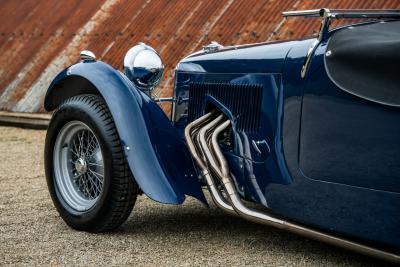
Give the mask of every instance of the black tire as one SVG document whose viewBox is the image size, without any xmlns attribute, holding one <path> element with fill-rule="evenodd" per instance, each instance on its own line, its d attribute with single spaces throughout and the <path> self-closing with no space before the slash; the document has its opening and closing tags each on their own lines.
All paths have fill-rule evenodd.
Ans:
<svg viewBox="0 0 400 267">
<path fill-rule="evenodd" d="M 135 203 L 139 190 L 138 186 L 133 178 L 125 157 L 121 143 L 112 117 L 106 105 L 101 97 L 93 95 L 79 95 L 68 99 L 62 103 L 54 113 L 48 128 L 45 145 L 45 170 L 48 188 L 52 199 L 55 206 L 60 215 L 67 224 L 74 229 L 91 232 L 102 232 L 114 229 L 121 225 L 129 216 Z M 58 134 L 64 125 L 72 121 L 80 121 L 87 125 L 97 138 L 100 145 L 103 156 L 104 170 L 104 182 L 102 192 L 93 206 L 89 210 L 83 211 L 74 210 L 64 199 L 55 181 L 55 177 L 53 156 L 55 144 Z"/>
</svg>

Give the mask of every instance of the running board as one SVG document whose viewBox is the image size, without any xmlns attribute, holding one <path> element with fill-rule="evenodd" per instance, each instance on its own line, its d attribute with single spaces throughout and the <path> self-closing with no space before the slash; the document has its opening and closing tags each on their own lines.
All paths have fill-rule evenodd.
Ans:
<svg viewBox="0 0 400 267">
<path fill-rule="evenodd" d="M 245 205 L 237 191 L 234 183 L 231 177 L 228 164 L 222 152 L 218 143 L 218 136 L 230 127 L 230 121 L 225 119 L 223 115 L 215 111 L 208 113 L 189 124 L 185 129 L 185 137 L 188 147 L 193 158 L 200 169 L 215 204 L 220 208 L 231 214 L 235 214 L 251 221 L 263 224 L 285 230 L 316 240 L 324 242 L 370 256 L 378 258 L 396 263 L 400 263 L 400 256 L 392 253 L 358 243 L 317 230 L 300 225 L 286 220 L 265 211 L 261 212 L 250 208 Z M 217 185 L 216 180 L 223 186 L 224 195 Z"/>
</svg>

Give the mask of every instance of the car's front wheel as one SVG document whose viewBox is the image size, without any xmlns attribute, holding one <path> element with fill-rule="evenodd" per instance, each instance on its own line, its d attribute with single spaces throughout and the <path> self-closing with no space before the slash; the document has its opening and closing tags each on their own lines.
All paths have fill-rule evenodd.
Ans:
<svg viewBox="0 0 400 267">
<path fill-rule="evenodd" d="M 92 95 L 79 95 L 66 100 L 54 113 L 47 132 L 45 147 L 45 168 L 48 187 L 53 201 L 60 215 L 68 225 L 76 229 L 93 232 L 100 232 L 114 229 L 123 223 L 128 217 L 134 205 L 139 189 L 133 178 L 125 158 L 120 140 L 112 117 L 106 105 L 100 97 Z"/>
</svg>

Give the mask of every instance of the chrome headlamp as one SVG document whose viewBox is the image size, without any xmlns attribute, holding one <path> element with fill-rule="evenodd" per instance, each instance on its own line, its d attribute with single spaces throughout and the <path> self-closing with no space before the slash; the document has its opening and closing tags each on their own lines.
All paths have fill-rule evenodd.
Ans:
<svg viewBox="0 0 400 267">
<path fill-rule="evenodd" d="M 139 43 L 127 51 L 124 60 L 124 72 L 127 77 L 140 89 L 150 95 L 151 91 L 160 83 L 164 70 L 164 66 L 162 61 L 158 53 L 151 47 L 143 43 Z"/>
</svg>

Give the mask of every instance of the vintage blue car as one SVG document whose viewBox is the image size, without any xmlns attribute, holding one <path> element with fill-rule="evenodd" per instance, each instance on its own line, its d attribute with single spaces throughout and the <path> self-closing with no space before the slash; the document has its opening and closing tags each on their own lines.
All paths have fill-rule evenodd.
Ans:
<svg viewBox="0 0 400 267">
<path fill-rule="evenodd" d="M 68 225 L 79 230 L 98 232 L 111 230 L 122 224 L 130 214 L 137 196 L 143 193 L 155 201 L 170 204 L 182 204 L 186 194 L 208 204 L 201 188 L 207 187 L 215 204 L 226 212 L 260 223 L 273 226 L 369 255 L 400 263 L 400 10 L 314 10 L 285 12 L 284 16 L 320 17 L 322 25 L 317 38 L 226 47 L 214 42 L 181 60 L 176 67 L 173 98 L 156 98 L 151 92 L 160 82 L 165 67 L 155 49 L 141 43 L 131 48 L 125 56 L 123 73 L 100 61 L 89 51 L 81 51 L 81 62 L 64 69 L 52 82 L 45 97 L 45 109 L 54 112 L 47 134 L 45 149 L 45 169 L 49 191 L 59 213 Z M 331 20 L 343 18 L 368 19 L 356 24 L 334 29 L 329 28 Z M 157 103 L 161 101 L 171 101 L 173 114 L 168 118 Z"/>
</svg>

